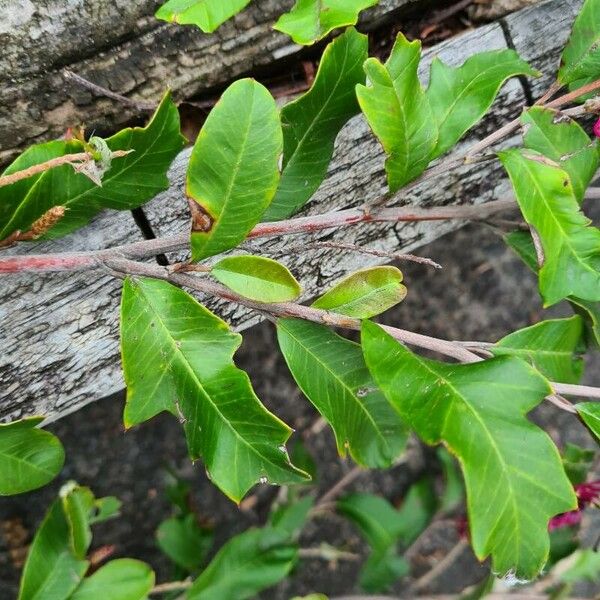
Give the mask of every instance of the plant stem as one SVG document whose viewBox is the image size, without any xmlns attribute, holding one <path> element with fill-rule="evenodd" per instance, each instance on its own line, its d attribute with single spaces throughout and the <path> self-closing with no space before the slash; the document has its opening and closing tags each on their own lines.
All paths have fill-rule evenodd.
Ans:
<svg viewBox="0 0 600 600">
<path fill-rule="evenodd" d="M 17 171 L 8 175 L 0 176 L 0 187 L 7 186 L 29 177 L 61 166 L 65 164 L 82 163 L 89 162 L 95 159 L 90 152 L 81 152 L 80 153 L 66 154 L 32 166 L 23 170 Z M 112 153 L 111 158 L 119 158 L 127 155 L 130 151 L 119 150 Z"/>
<path fill-rule="evenodd" d="M 193 582 L 190 580 L 185 580 L 179 581 L 168 582 L 156 585 L 149 593 L 149 595 L 156 595 L 163 594 L 175 591 L 179 591 L 189 589 L 192 585 Z"/>
</svg>

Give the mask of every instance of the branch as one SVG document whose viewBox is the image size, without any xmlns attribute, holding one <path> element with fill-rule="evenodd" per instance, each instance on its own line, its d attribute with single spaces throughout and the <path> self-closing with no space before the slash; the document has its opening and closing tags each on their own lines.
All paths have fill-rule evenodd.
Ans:
<svg viewBox="0 0 600 600">
<path fill-rule="evenodd" d="M 10 185 L 24 179 L 32 176 L 66 164 L 80 164 L 90 162 L 94 160 L 94 156 L 89 152 L 81 152 L 60 156 L 32 166 L 26 169 L 12 173 L 8 175 L 0 176 L 0 187 Z M 111 158 L 118 158 L 128 155 L 130 151 L 119 150 L 112 152 Z"/>
</svg>

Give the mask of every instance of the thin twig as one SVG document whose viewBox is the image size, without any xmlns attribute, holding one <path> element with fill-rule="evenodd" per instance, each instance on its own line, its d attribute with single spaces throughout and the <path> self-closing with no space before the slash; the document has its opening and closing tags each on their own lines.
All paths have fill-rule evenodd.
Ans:
<svg viewBox="0 0 600 600">
<path fill-rule="evenodd" d="M 436 577 L 443 573 L 453 565 L 456 561 L 469 546 L 468 540 L 460 539 L 444 558 L 436 563 L 430 570 L 417 580 L 410 586 L 409 591 L 417 592 L 425 588 L 434 581 Z"/>
<path fill-rule="evenodd" d="M 315 505 L 313 510 L 317 510 L 330 503 L 338 497 L 345 489 L 348 486 L 362 475 L 368 472 L 368 471 L 361 467 L 355 466 L 347 473 L 333 486 L 324 494 L 321 497 Z"/>
<path fill-rule="evenodd" d="M 156 595 L 170 593 L 168 592 L 180 591 L 188 589 L 192 586 L 193 582 L 189 579 L 186 580 L 169 582 L 156 585 L 149 593 L 149 595 Z"/>
<path fill-rule="evenodd" d="M 348 561 L 356 561 L 360 560 L 361 556 L 355 553 L 344 551 L 332 546 L 328 544 L 321 544 L 319 547 L 301 548 L 297 551 L 300 558 L 318 559 L 332 562 L 337 560 Z"/>
<path fill-rule="evenodd" d="M 0 176 L 0 187 L 7 186 L 40 173 L 59 167 L 65 164 L 71 164 L 75 163 L 79 164 L 89 162 L 94 160 L 93 155 L 89 152 L 81 152 L 60 156 L 32 166 L 23 170 L 17 171 L 8 175 Z M 111 158 L 117 158 L 125 156 L 131 152 L 129 151 L 119 150 L 112 153 Z"/>
<path fill-rule="evenodd" d="M 64 70 L 63 73 L 66 79 L 71 80 L 93 92 L 101 96 L 105 96 L 115 100 L 123 104 L 131 107 L 141 112 L 151 112 L 155 110 L 157 104 L 153 103 L 135 100 L 114 92 L 106 88 L 96 84 L 69 70 Z"/>
</svg>

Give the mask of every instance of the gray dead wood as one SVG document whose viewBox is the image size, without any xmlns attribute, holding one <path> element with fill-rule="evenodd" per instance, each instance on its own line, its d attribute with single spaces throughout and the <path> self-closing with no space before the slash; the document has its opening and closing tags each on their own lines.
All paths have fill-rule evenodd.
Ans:
<svg viewBox="0 0 600 600">
<path fill-rule="evenodd" d="M 136 110 L 98 96 L 65 78 L 65 71 L 70 70 L 103 87 L 138 100 L 157 102 L 168 85 L 178 99 L 188 98 L 227 82 L 261 66 L 269 65 L 298 53 L 302 48 L 290 42 L 290 38 L 272 29 L 272 25 L 278 16 L 293 5 L 293 0 L 255 0 L 240 14 L 210 35 L 203 34 L 197 27 L 168 24 L 153 18 L 154 11 L 161 2 L 142 0 L 0 0 L 0 160 L 0 164 L 31 143 L 62 135 L 67 126 L 85 125 L 100 132 L 113 130 L 137 115 Z M 382 0 L 377 6 L 365 11 L 361 25 L 367 31 L 394 17 L 398 10 L 420 0 Z"/>
<path fill-rule="evenodd" d="M 56 418 L 122 388 L 118 342 L 118 308 L 119 282 L 98 271 L 86 275 L 7 276 L 0 279 L 0 419 L 5 420 L 28 414 L 43 414 Z M 378 258 L 327 249 L 298 252 L 298 248 L 315 239 L 331 239 L 394 252 L 410 252 L 456 227 L 458 223 L 440 222 L 390 225 L 376 224 L 351 228 L 329 234 L 325 232 L 315 237 L 295 236 L 283 240 L 269 239 L 248 243 L 244 250 L 275 256 L 285 262 L 304 284 L 307 298 L 351 270 L 380 262 Z M 381 196 L 386 190 L 383 168 L 384 157 L 362 117 L 355 117 L 340 134 L 327 180 L 304 212 L 313 214 L 344 207 L 357 206 Z M 454 171 L 439 179 L 425 183 L 401 202 L 424 206 L 486 201 L 506 195 L 508 187 L 497 160 Z M 89 249 L 112 246 L 140 236 L 127 213 L 100 216 L 88 227 L 62 240 L 5 250 L 9 253 Z M 157 236 L 187 230 L 188 216 L 182 190 L 189 151 L 184 151 L 176 160 L 170 172 L 171 188 L 144 207 Z M 449 63 L 458 64 L 475 51 L 508 47 L 503 26 L 495 24 L 466 33 L 427 52 L 427 60 L 437 53 Z M 490 115 L 459 147 L 459 151 L 518 113 L 526 98 L 520 80 L 512 80 L 503 89 Z M 563 41 L 560 35 L 564 23 L 548 19 L 545 23 L 545 47 L 539 57 L 556 65 Z M 256 322 L 256 316 L 241 308 L 210 301 L 209 305 L 241 330 Z M 565 0 L 550 0 L 538 9 L 557 11 L 574 3 Z M 540 40 L 539 28 L 530 36 Z M 407 314 L 406 328 L 412 325 Z"/>
</svg>

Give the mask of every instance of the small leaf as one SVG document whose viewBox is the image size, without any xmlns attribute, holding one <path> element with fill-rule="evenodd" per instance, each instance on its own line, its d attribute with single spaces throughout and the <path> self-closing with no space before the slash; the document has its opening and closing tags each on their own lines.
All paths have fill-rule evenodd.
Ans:
<svg viewBox="0 0 600 600">
<path fill-rule="evenodd" d="M 56 500 L 51 506 L 35 536 L 28 553 L 21 580 L 18 600 L 67 600 L 79 584 L 88 567 L 88 562 L 75 557 L 71 551 L 69 527 L 63 511 L 61 500 Z"/>
<path fill-rule="evenodd" d="M 242 10 L 249 4 L 250 0 L 170 0 L 159 8 L 155 15 L 159 19 L 185 25 L 189 24 L 198 26 L 204 33 L 213 33 L 219 26 Z"/>
<path fill-rule="evenodd" d="M 582 214 L 567 172 L 549 163 L 540 155 L 521 150 L 508 150 L 499 153 L 500 158 L 511 179 L 520 208 L 526 221 L 537 231 L 543 248 L 544 262 L 539 272 L 539 286 L 546 308 L 569 296 L 575 296 L 584 300 L 600 301 L 600 230 L 590 225 L 590 220 Z"/>
<path fill-rule="evenodd" d="M 567 298 L 574 311 L 584 318 L 586 330 L 585 335 L 587 346 L 600 346 L 600 303 L 587 301 L 571 296 Z M 537 274 L 538 270 L 536 253 L 533 241 L 530 234 L 524 231 L 515 231 L 508 234 L 504 237 L 505 241 L 519 256 L 528 267 Z"/>
<path fill-rule="evenodd" d="M 227 257 L 215 264 L 211 271 L 212 275 L 219 281 L 240 295 L 256 301 L 269 303 L 286 302 L 296 299 L 301 294 L 301 286 L 286 267 L 274 260 L 257 256 L 246 255 L 242 256 Z"/>
<path fill-rule="evenodd" d="M 265 87 L 250 78 L 237 81 L 229 87 L 209 115 L 197 139 L 191 155 L 187 173 L 187 190 L 192 211 L 192 256 L 195 261 L 233 248 L 243 241 L 262 215 L 274 197 L 280 177 L 278 163 L 282 148 L 282 133 L 278 111 L 274 99 Z"/>
<path fill-rule="evenodd" d="M 103 522 L 119 516 L 120 509 L 122 504 L 118 498 L 111 496 L 94 500 L 94 511 L 90 517 L 90 523 L 93 524 Z"/>
<path fill-rule="evenodd" d="M 359 578 L 359 584 L 366 592 L 373 593 L 384 591 L 390 587 L 395 582 L 409 574 L 410 570 L 410 565 L 406 559 L 396 554 L 395 549 L 391 547 L 383 552 L 374 551 L 365 562 L 361 570 Z"/>
<path fill-rule="evenodd" d="M 283 422 L 267 411 L 256 396 L 246 373 L 235 366 L 232 357 L 241 342 L 241 336 L 230 331 L 228 325 L 180 289 L 163 281 L 147 279 L 127 279 L 124 284 L 121 312 L 121 345 L 127 396 L 124 418 L 127 427 L 143 422 L 163 411 L 169 411 L 181 419 L 186 435 L 189 452 L 193 460 L 203 458 L 210 478 L 228 497 L 238 502 L 251 487 L 259 481 L 282 484 L 302 482 L 307 476 L 290 464 L 284 445 L 292 432 Z"/>
<path fill-rule="evenodd" d="M 267 528 L 262 529 L 250 529 L 230 539 L 221 549 L 200 576 L 196 579 L 186 595 L 187 600 L 246 600 L 255 596 L 261 591 L 274 585 L 286 577 L 297 559 L 297 547 L 288 541 L 288 533 Z"/>
<path fill-rule="evenodd" d="M 287 364 L 298 385 L 307 397 L 333 428 L 339 453 L 343 456 L 348 452 L 358 464 L 373 467 L 387 467 L 402 451 L 406 442 L 407 432 L 403 424 L 374 383 L 367 369 L 359 345 L 339 336 L 325 326 L 294 319 L 280 319 L 277 325 L 278 342 Z"/>
<path fill-rule="evenodd" d="M 501 575 L 511 571 L 519 578 L 531 579 L 539 573 L 548 558 L 549 542 L 547 528 L 550 517 L 576 508 L 577 499 L 562 466 L 557 449 L 545 432 L 525 418 L 525 414 L 538 405 L 551 390 L 546 380 L 523 360 L 513 357 L 501 357 L 470 364 L 446 364 L 423 358 L 411 352 L 375 324 L 365 320 L 363 324 L 362 342 L 367 364 L 376 381 L 388 399 L 420 437 L 429 445 L 444 442 L 460 461 L 466 484 L 471 537 L 475 553 L 481 561 L 491 553 L 494 571 Z"/>
<path fill-rule="evenodd" d="M 69 526 L 71 550 L 77 558 L 83 559 L 86 555 L 92 540 L 92 536 L 90 519 L 94 505 L 95 499 L 93 494 L 89 488 L 79 486 L 73 482 L 69 482 L 62 487 L 60 493 L 64 512 Z"/>
<path fill-rule="evenodd" d="M 359 13 L 363 10 L 377 4 L 379 0 L 345 0 L 341 2 L 337 0 L 297 0 L 291 11 L 282 15 L 273 28 L 287 34 L 298 44 L 309 45 L 323 38 L 334 29 L 357 24 Z"/>
<path fill-rule="evenodd" d="M 380 141 L 388 157 L 385 164 L 390 190 L 393 194 L 401 187 L 421 174 L 430 162 L 438 137 L 437 126 L 429 104 L 418 78 L 417 71 L 421 55 L 421 45 L 420 41 L 408 42 L 403 35 L 399 33 L 388 61 L 383 65 L 375 58 L 368 59 L 365 63 L 365 69 L 369 82 L 369 86 L 357 85 L 356 92 L 360 106 L 371 128 Z"/>
<path fill-rule="evenodd" d="M 83 174 L 76 172 L 71 165 L 64 165 L 14 185 L 0 187 L 0 240 L 17 230 L 27 231 L 34 222 L 54 206 L 65 206 L 66 213 L 43 237 L 47 239 L 63 236 L 88 223 L 90 219 L 103 209 L 128 210 L 141 205 L 169 186 L 167 171 L 173 159 L 183 147 L 184 139 L 180 133 L 179 112 L 167 92 L 147 127 L 124 129 L 105 141 L 111 151 L 122 150 L 133 150 L 127 155 L 113 160 L 112 165 L 102 179 L 102 186 L 98 186 Z M 31 148 L 8 168 L 7 173 L 43 162 L 52 156 L 85 151 L 82 142 L 74 140 L 67 142 L 54 142 Z"/>
<path fill-rule="evenodd" d="M 154 586 L 155 576 L 151 568 L 146 564 L 137 560 L 125 558 L 113 560 L 107 563 L 90 576 L 85 578 L 72 596 L 70 600 L 97 600 L 101 598 L 105 600 L 145 600 Z"/>
<path fill-rule="evenodd" d="M 350 28 L 327 46 L 322 56 L 314 83 L 308 92 L 284 106 L 281 112 L 283 131 L 283 168 L 279 185 L 275 197 L 263 216 L 263 220 L 270 221 L 287 218 L 302 208 L 323 182 L 334 151 L 334 142 L 343 125 L 359 111 L 354 89 L 356 84 L 364 82 L 363 62 L 367 59 L 368 47 L 367 37 Z"/>
<path fill-rule="evenodd" d="M 503 83 L 509 78 L 519 75 L 538 76 L 537 72 L 530 67 L 514 50 L 505 49 L 484 52 L 476 54 L 467 59 L 461 67 L 453 68 L 446 65 L 439 58 L 435 58 L 431 65 L 430 83 L 426 93 L 439 133 L 438 141 L 432 157 L 437 157 L 449 150 L 457 141 L 487 113 Z"/>
<path fill-rule="evenodd" d="M 200 527 L 194 514 L 189 514 L 181 517 L 172 517 L 162 522 L 157 530 L 156 535 L 157 542 L 162 552 L 166 554 L 175 564 L 189 572 L 197 570 L 203 562 L 212 545 L 214 536 L 211 531 Z"/>
<path fill-rule="evenodd" d="M 585 482 L 589 473 L 592 469 L 596 451 L 587 449 L 570 443 L 566 443 L 565 448 L 562 455 L 563 465 L 569 479 L 574 486 Z"/>
<path fill-rule="evenodd" d="M 445 481 L 445 486 L 439 502 L 439 509 L 441 512 L 448 513 L 454 510 L 463 502 L 464 496 L 464 484 L 456 460 L 443 446 L 438 448 L 437 453 L 438 460 L 440 461 Z"/>
<path fill-rule="evenodd" d="M 41 417 L 31 417 L 6 424 L 0 424 L 0 496 L 5 496 L 23 493 L 42 487 L 56 477 L 63 467 L 65 456 L 63 447 L 59 439 L 52 434 L 36 427 L 44 419 Z"/>
<path fill-rule="evenodd" d="M 510 355 L 519 356 L 531 364 L 550 380 L 567 383 L 577 383 L 582 376 L 584 364 L 580 352 L 582 350 L 583 320 L 577 315 L 570 318 L 547 320 L 512 333 L 501 339 L 495 346 L 488 348 L 495 356 Z"/>
<path fill-rule="evenodd" d="M 598 168 L 599 160 L 597 147 L 578 123 L 560 112 L 540 107 L 532 107 L 522 114 L 521 119 L 525 131 L 523 140 L 525 147 L 540 153 L 557 163 L 570 176 L 575 196 L 580 204 L 583 199 L 585 191 Z"/>
<path fill-rule="evenodd" d="M 569 85 L 570 89 L 574 90 L 600 77 L 600 0 L 586 0 L 574 23 L 570 38 L 561 56 L 561 67 L 558 74 L 558 81 L 564 85 Z"/>
<path fill-rule="evenodd" d="M 385 311 L 403 300 L 407 293 L 406 287 L 402 284 L 403 276 L 400 270 L 391 266 L 380 266 L 357 271 L 342 280 L 312 304 L 313 307 L 318 308 L 361 319 L 372 317 Z"/>
<path fill-rule="evenodd" d="M 596 402 L 583 402 L 575 405 L 579 415 L 588 428 L 596 437 L 600 442 L 600 403 Z"/>
<path fill-rule="evenodd" d="M 314 504 L 314 497 L 307 495 L 301 499 L 293 501 L 288 504 L 277 507 L 271 515 L 269 520 L 270 524 L 273 528 L 287 533 L 292 540 L 296 540 L 299 536 L 308 518 L 310 511 Z"/>
</svg>

